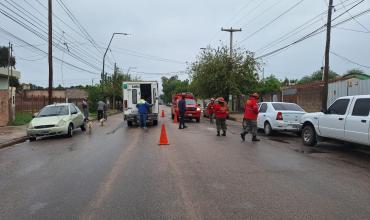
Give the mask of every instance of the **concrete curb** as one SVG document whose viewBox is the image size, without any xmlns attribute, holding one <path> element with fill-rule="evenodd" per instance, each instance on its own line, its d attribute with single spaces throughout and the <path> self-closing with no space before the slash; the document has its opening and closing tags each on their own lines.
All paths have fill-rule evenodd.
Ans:
<svg viewBox="0 0 370 220">
<path fill-rule="evenodd" d="M 6 142 L 0 143 L 0 149 L 12 146 L 13 145 L 25 142 L 27 139 L 28 141 L 28 136 L 26 136 L 28 135 L 17 138 L 11 140 Z M 108 116 L 112 116 L 118 114 L 122 113 L 121 112 L 117 112 L 117 113 L 108 114 Z M 95 118 L 93 119 L 91 120 L 93 121 L 97 121 L 97 119 Z"/>
<path fill-rule="evenodd" d="M 16 138 L 6 142 L 2 143 L 0 143 L 0 149 L 12 146 L 13 145 L 25 142 L 28 138 L 27 136 L 23 136 L 23 137 Z"/>
</svg>

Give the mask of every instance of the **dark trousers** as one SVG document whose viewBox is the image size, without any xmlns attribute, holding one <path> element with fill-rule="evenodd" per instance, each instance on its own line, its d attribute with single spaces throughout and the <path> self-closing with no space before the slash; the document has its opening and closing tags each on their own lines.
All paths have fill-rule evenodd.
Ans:
<svg viewBox="0 0 370 220">
<path fill-rule="evenodd" d="M 98 110 L 98 116 L 97 114 L 98 120 L 101 120 L 103 117 L 103 110 Z"/>
<path fill-rule="evenodd" d="M 180 114 L 179 119 L 179 128 L 185 128 L 185 114 Z"/>
<path fill-rule="evenodd" d="M 145 129 L 146 126 L 147 114 L 140 114 L 140 127 L 144 127 Z"/>
</svg>

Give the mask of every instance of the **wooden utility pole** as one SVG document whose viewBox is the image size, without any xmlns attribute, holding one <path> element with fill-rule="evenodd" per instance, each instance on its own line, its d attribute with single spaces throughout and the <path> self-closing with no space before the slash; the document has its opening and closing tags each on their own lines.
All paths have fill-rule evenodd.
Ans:
<svg viewBox="0 0 370 220">
<path fill-rule="evenodd" d="M 236 32 L 240 32 L 243 30 L 239 28 L 240 29 L 234 29 L 231 27 L 232 28 L 228 29 L 221 28 L 221 31 L 229 32 L 230 34 L 230 58 L 232 59 L 233 41 L 233 33 Z"/>
<path fill-rule="evenodd" d="M 52 104 L 53 90 L 53 65 L 52 46 L 52 0 L 48 0 L 48 55 L 49 73 L 49 77 L 48 96 L 48 104 Z"/>
<path fill-rule="evenodd" d="M 328 13 L 327 24 L 326 43 L 325 52 L 325 56 L 324 75 L 324 84 L 322 100 L 322 110 L 326 111 L 327 110 L 328 90 L 329 70 L 329 58 L 330 50 L 331 30 L 332 13 L 333 5 L 333 0 L 329 0 Z"/>
<path fill-rule="evenodd" d="M 116 63 L 114 63 L 114 69 L 112 79 L 112 88 L 113 94 L 112 92 L 113 96 L 113 100 L 111 101 L 113 101 L 112 106 L 114 110 L 116 106 L 115 107 L 116 103 L 115 92 L 115 81 L 117 76 L 116 73 L 117 75 L 116 68 Z"/>
</svg>

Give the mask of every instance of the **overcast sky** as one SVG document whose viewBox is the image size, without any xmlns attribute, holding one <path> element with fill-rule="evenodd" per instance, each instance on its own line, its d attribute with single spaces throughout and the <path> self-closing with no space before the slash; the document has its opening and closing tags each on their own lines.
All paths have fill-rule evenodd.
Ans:
<svg viewBox="0 0 370 220">
<path fill-rule="evenodd" d="M 300 32 L 272 47 L 260 50 L 265 46 L 281 37 L 327 10 L 327 0 L 185 0 L 145 0 L 128 1 L 120 0 L 81 0 L 77 1 L 67 0 L 53 0 L 54 18 L 54 40 L 59 49 L 55 47 L 53 56 L 90 72 L 79 70 L 54 59 L 54 85 L 62 84 L 66 86 L 91 83 L 99 80 L 102 64 L 103 53 L 113 32 L 123 32 L 131 34 L 130 36 L 115 36 L 107 57 L 106 71 L 112 71 L 114 62 L 126 71 L 131 67 L 132 73 L 146 80 L 160 79 L 162 75 L 169 76 L 186 69 L 186 62 L 194 62 L 201 48 L 209 45 L 216 47 L 221 44 L 229 44 L 229 34 L 221 31 L 221 27 L 243 28 L 242 32 L 235 33 L 234 45 L 254 52 L 259 56 L 291 43 L 326 23 L 326 15 L 319 16 Z M 46 86 L 48 79 L 48 69 L 47 56 L 41 51 L 47 51 L 47 42 L 0 13 L 0 45 L 6 46 L 10 40 L 14 45 L 14 53 L 17 59 L 17 68 L 23 75 L 21 81 Z M 322 67 L 325 41 L 325 33 L 321 33 L 273 56 L 263 59 L 265 75 L 273 74 L 282 79 L 286 77 L 291 79 L 300 78 Z M 332 51 L 339 55 L 366 66 L 370 66 L 370 13 L 332 29 Z M 29 27 L 40 32 L 46 38 L 47 9 L 47 0 L 1 0 L 0 9 L 12 15 L 23 22 Z M 370 70 L 331 55 L 331 68 L 341 74 L 352 68 L 360 68 L 369 74 Z M 94 47 L 62 8 L 62 2 L 66 5 L 78 21 L 97 43 Z M 360 0 L 334 0 L 335 8 L 333 19 Z M 370 1 L 366 0 L 357 7 L 335 20 L 334 24 L 370 8 Z M 5 33 L 2 28 L 42 50 L 38 50 Z M 183 79 L 188 76 L 180 75 Z M 73 57 L 68 53 L 73 53 Z"/>
</svg>

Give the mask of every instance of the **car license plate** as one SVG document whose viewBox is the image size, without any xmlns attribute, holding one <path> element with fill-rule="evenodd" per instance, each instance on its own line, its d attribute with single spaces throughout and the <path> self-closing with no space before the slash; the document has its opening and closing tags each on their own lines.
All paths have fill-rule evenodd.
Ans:
<svg viewBox="0 0 370 220">
<path fill-rule="evenodd" d="M 191 117 L 192 115 L 193 114 L 189 114 L 187 115 Z"/>
</svg>

